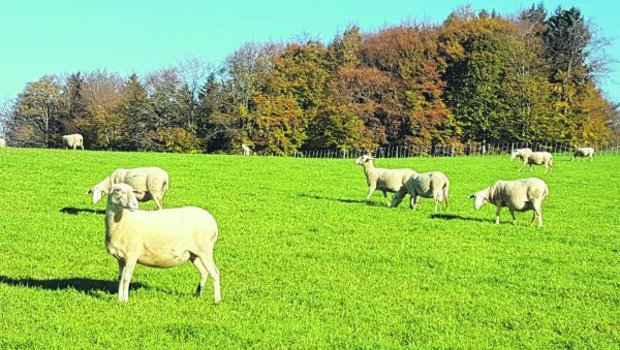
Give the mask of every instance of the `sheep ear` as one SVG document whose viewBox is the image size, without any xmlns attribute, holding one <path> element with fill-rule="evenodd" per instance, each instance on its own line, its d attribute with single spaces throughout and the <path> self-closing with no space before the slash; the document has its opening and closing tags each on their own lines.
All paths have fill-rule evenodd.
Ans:
<svg viewBox="0 0 620 350">
<path fill-rule="evenodd" d="M 475 197 L 474 194 L 470 194 L 468 197 L 468 199 L 473 199 Z"/>
<path fill-rule="evenodd" d="M 90 190 L 89 188 L 86 192 L 87 195 L 89 195 L 93 193 L 92 187 Z"/>
</svg>

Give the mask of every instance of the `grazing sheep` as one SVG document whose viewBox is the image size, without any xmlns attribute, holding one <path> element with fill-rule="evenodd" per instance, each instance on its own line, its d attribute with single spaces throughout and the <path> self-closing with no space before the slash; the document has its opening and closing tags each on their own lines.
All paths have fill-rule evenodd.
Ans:
<svg viewBox="0 0 620 350">
<path fill-rule="evenodd" d="M 65 149 L 67 149 L 70 147 L 72 147 L 74 151 L 77 147 L 81 147 L 82 150 L 84 150 L 83 141 L 83 136 L 80 134 L 69 134 L 71 135 L 66 135 L 62 136 L 63 144 L 65 145 Z"/>
<path fill-rule="evenodd" d="M 408 193 L 412 196 L 411 207 L 414 211 L 417 205 L 418 197 L 433 198 L 435 205 L 435 213 L 439 212 L 438 211 L 439 202 L 445 202 L 447 209 L 449 200 L 448 196 L 449 190 L 449 181 L 447 177 L 444 173 L 437 171 L 433 172 L 417 174 L 410 177 L 399 191 L 393 196 L 392 207 L 397 207 L 400 203 L 405 195 Z"/>
<path fill-rule="evenodd" d="M 396 169 L 374 168 L 374 158 L 369 155 L 363 155 L 356 159 L 356 164 L 363 166 L 366 177 L 369 190 L 366 201 L 370 201 L 372 195 L 377 188 L 382 191 L 387 205 L 388 207 L 390 205 L 387 197 L 387 192 L 395 193 L 399 191 L 403 185 L 409 178 L 417 173 L 411 169 Z"/>
<path fill-rule="evenodd" d="M 583 160 L 587 157 L 589 157 L 591 161 L 593 160 L 593 156 L 595 152 L 593 147 L 586 147 L 582 148 L 577 148 L 574 153 L 570 161 L 574 161 L 577 156 Z"/>
<path fill-rule="evenodd" d="M 242 151 L 244 156 L 249 156 L 251 155 L 251 151 L 248 145 L 244 144 L 241 145 Z"/>
<path fill-rule="evenodd" d="M 519 158 L 522 162 L 524 160 L 526 156 L 528 156 L 534 152 L 529 148 L 523 148 L 521 149 L 515 149 L 511 154 L 511 156 L 510 161 L 514 161 L 515 158 Z"/>
<path fill-rule="evenodd" d="M 532 152 L 531 154 L 527 155 L 523 158 L 523 162 L 522 166 L 518 170 L 519 173 L 525 165 L 529 165 L 531 172 L 533 165 L 545 165 L 545 174 L 549 169 L 553 169 L 553 157 L 551 153 L 547 152 Z"/>
<path fill-rule="evenodd" d="M 0 148 L 5 148 L 6 146 L 6 140 L 4 138 L 0 138 Z"/>
<path fill-rule="evenodd" d="M 218 237 L 218 226 L 212 215 L 205 210 L 197 207 L 187 207 L 161 210 L 156 212 L 140 211 L 132 186 L 123 183 L 113 185 L 107 203 L 105 220 L 106 232 L 106 250 L 117 259 L 119 268 L 119 301 L 126 302 L 129 298 L 129 286 L 136 263 L 148 266 L 166 268 L 176 266 L 190 260 L 202 275 L 196 291 L 197 296 L 201 295 L 209 274 L 213 279 L 215 303 L 219 303 L 221 299 L 219 271 L 214 262 L 213 252 L 215 243 Z"/>
<path fill-rule="evenodd" d="M 499 180 L 493 185 L 483 190 L 476 192 L 468 197 L 474 199 L 474 208 L 478 209 L 486 202 L 495 204 L 497 209 L 496 214 L 496 224 L 500 224 L 500 211 L 502 207 L 508 207 L 513 219 L 513 224 L 516 224 L 515 211 L 523 211 L 534 210 L 534 216 L 531 222 L 538 218 L 538 227 L 543 227 L 543 222 L 541 208 L 542 202 L 549 193 L 548 187 L 544 181 L 537 178 L 528 178 L 511 181 Z"/>
<path fill-rule="evenodd" d="M 164 170 L 158 167 L 143 167 L 145 168 L 122 169 L 120 168 L 115 170 L 107 177 L 87 191 L 87 194 L 92 194 L 93 205 L 101 199 L 103 195 L 110 193 L 111 189 L 114 184 L 123 183 L 131 185 L 134 189 L 138 200 L 143 202 L 152 199 L 155 201 L 156 209 L 162 209 L 162 199 L 165 193 L 169 188 L 169 174 Z"/>
</svg>

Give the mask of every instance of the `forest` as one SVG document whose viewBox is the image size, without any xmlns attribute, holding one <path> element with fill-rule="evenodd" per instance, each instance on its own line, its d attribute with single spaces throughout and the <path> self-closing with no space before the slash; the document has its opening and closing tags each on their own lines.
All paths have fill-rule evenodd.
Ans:
<svg viewBox="0 0 620 350">
<path fill-rule="evenodd" d="M 617 140 L 620 128 L 618 103 L 605 99 L 598 82 L 607 74 L 610 60 L 605 54 L 606 39 L 600 37 L 578 8 L 547 10 L 540 4 L 510 16 L 487 11 L 473 12 L 469 6 L 459 7 L 440 24 L 402 23 L 367 32 L 352 24 L 326 44 L 305 34 L 287 42 L 247 42 L 229 55 L 223 62 L 215 64 L 196 58 L 187 58 L 172 66 L 144 74 L 125 77 L 117 73 L 101 70 L 60 75 L 47 75 L 27 84 L 22 92 L 1 111 L 8 145 L 20 147 L 60 147 L 62 134 L 82 133 L 87 149 L 169 152 L 239 152 L 243 142 L 259 154 L 290 155 L 302 150 L 323 149 L 338 151 L 393 146 L 461 145 L 500 142 L 538 143 L 557 142 L 579 145 Z"/>
</svg>

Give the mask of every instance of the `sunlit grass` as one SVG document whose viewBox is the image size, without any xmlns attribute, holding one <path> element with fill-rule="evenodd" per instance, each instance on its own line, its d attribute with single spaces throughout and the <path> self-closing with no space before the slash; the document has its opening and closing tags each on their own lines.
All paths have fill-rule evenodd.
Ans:
<svg viewBox="0 0 620 350">
<path fill-rule="evenodd" d="M 451 179 L 450 210 L 434 217 L 432 201 L 423 198 L 415 213 L 404 204 L 397 209 L 384 207 L 381 192 L 374 194 L 372 206 L 363 202 L 367 190 L 362 168 L 347 160 L 13 149 L 0 150 L 0 349 L 10 348 L 261 348 L 617 348 L 620 343 L 620 156 L 600 156 L 593 162 L 569 162 L 569 155 L 556 157 L 556 171 L 545 175 L 540 167 L 532 173 L 548 182 L 550 195 L 543 204 L 544 229 L 528 226 L 532 213 L 519 213 L 517 226 L 511 225 L 509 212 L 502 212 L 502 225 L 494 225 L 494 206 L 475 211 L 466 196 L 497 181 L 530 176 L 529 172 L 516 173 L 518 165 L 503 157 L 376 159 L 377 167 L 411 167 L 419 171 L 441 170 Z M 117 303 L 116 263 L 104 248 L 103 202 L 93 207 L 84 191 L 118 167 L 161 166 L 171 174 L 171 189 L 164 198 L 164 207 L 195 205 L 208 209 L 217 219 L 221 229 L 215 255 L 222 277 L 223 304 L 214 305 L 210 280 L 201 299 L 192 296 L 199 278 L 192 264 L 165 270 L 137 266 L 128 304 Z M 142 208 L 149 210 L 154 206 L 147 202 Z"/>
</svg>

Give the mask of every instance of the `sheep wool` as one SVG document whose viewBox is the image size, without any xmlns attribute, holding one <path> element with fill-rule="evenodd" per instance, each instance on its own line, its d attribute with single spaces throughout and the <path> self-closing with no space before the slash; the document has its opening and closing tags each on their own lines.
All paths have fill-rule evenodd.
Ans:
<svg viewBox="0 0 620 350">
<path fill-rule="evenodd" d="M 188 207 L 150 211 L 138 211 L 138 204 L 132 186 L 121 183 L 112 186 L 108 199 L 105 218 L 106 250 L 117 259 L 119 268 L 119 301 L 126 302 L 129 298 L 129 286 L 133 272 L 137 264 L 153 267 L 167 268 L 179 265 L 190 260 L 199 272 L 201 277 L 196 292 L 200 296 L 210 274 L 213 280 L 215 304 L 221 302 L 220 278 L 219 271 L 214 262 L 214 245 L 218 238 L 218 226 L 212 215 L 205 210 L 197 207 Z"/>
<path fill-rule="evenodd" d="M 474 208 L 478 209 L 485 203 L 491 203 L 496 205 L 496 224 L 500 224 L 500 211 L 502 207 L 508 207 L 515 225 L 516 223 L 515 211 L 520 212 L 532 210 L 535 212 L 531 222 L 538 219 L 538 227 L 543 227 L 542 208 L 542 202 L 548 196 L 549 192 L 547 184 L 543 180 L 536 178 L 527 178 L 513 181 L 498 180 L 494 185 L 468 196 L 474 200 Z"/>
</svg>

